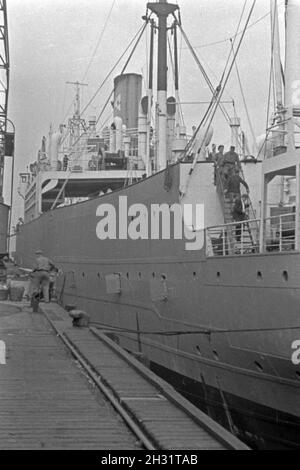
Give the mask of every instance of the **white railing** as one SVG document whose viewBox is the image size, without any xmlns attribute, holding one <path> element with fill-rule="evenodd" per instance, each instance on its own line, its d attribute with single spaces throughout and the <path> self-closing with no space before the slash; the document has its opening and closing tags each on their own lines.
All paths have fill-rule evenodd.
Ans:
<svg viewBox="0 0 300 470">
<path fill-rule="evenodd" d="M 288 146 L 291 145 L 294 147 L 299 148 L 300 146 L 300 135 L 299 124 L 298 119 L 296 119 L 292 109 L 288 109 L 286 119 L 277 122 L 271 126 L 267 130 L 267 137 L 265 142 L 261 146 L 260 150 L 260 154 L 267 158 L 271 158 L 277 155 L 286 153 Z"/>
<path fill-rule="evenodd" d="M 295 213 L 290 213 L 268 218 L 264 220 L 263 237 L 263 245 L 260 244 L 260 235 L 261 219 L 254 219 L 222 225 L 210 227 L 206 228 L 206 246 L 207 256 L 226 256 L 252 254 L 262 252 L 278 251 L 279 252 L 290 251 L 295 249 L 295 237 L 296 217 Z"/>
<path fill-rule="evenodd" d="M 218 256 L 237 255 L 253 253 L 257 253 L 259 250 L 259 225 L 260 221 L 258 219 L 248 220 L 217 226 L 206 228 L 206 236 L 207 256 Z"/>
<path fill-rule="evenodd" d="M 99 157 L 91 156 L 89 157 L 80 157 L 68 160 L 68 162 L 60 161 L 54 164 L 46 163 L 39 165 L 39 171 L 43 172 L 54 171 L 70 171 L 75 173 L 79 173 L 88 171 L 119 170 L 126 170 L 129 168 L 129 164 L 128 160 L 124 156 L 114 157 Z"/>
<path fill-rule="evenodd" d="M 109 129 L 101 138 L 91 136 L 87 134 L 83 136 L 79 142 L 71 148 L 65 147 L 61 147 L 58 153 L 58 163 L 51 162 L 46 158 L 35 163 L 35 168 L 34 173 L 52 171 L 63 171 L 80 172 L 91 171 L 114 170 L 126 170 L 131 168 L 134 164 L 138 165 L 138 138 L 139 134 L 137 128 L 129 128 L 122 134 L 123 144 L 123 151 L 116 155 L 117 152 L 109 153 L 111 133 Z M 124 141 L 125 137 L 130 139 L 127 149 L 128 158 L 125 158 L 125 146 Z M 68 158 L 68 163 L 63 159 L 66 154 Z M 101 144 L 102 152 L 98 149 Z"/>
<path fill-rule="evenodd" d="M 275 216 L 268 218 L 264 221 L 264 237 L 263 235 L 264 243 L 264 251 L 289 251 L 295 249 L 296 233 L 295 229 L 296 227 L 296 213 L 288 213 Z"/>
</svg>

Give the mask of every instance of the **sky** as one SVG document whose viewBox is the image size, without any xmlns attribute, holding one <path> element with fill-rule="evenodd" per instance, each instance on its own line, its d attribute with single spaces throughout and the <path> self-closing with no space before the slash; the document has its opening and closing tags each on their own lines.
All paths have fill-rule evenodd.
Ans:
<svg viewBox="0 0 300 470">
<path fill-rule="evenodd" d="M 16 126 L 14 219 L 22 214 L 23 203 L 17 192 L 20 171 L 26 171 L 26 166 L 35 160 L 43 137 L 48 135 L 50 124 L 57 127 L 66 117 L 74 95 L 73 87 L 65 83 L 69 81 L 83 81 L 89 85 L 83 88 L 82 99 L 83 107 L 95 92 L 134 35 L 142 24 L 142 17 L 146 10 L 146 1 L 140 0 L 7 0 L 9 29 L 10 71 L 9 117 Z M 177 2 L 180 6 L 183 28 L 214 85 L 218 84 L 230 51 L 229 38 L 234 36 L 245 4 L 245 11 L 241 24 L 241 30 L 253 0 L 182 0 Z M 240 75 L 254 131 L 257 136 L 263 134 L 266 124 L 266 114 L 268 94 L 270 61 L 270 33 L 269 0 L 257 0 L 256 5 L 237 60 Z M 180 51 L 180 100 L 185 102 L 210 100 L 211 95 L 188 49 L 179 37 Z M 241 116 L 243 127 L 251 141 L 251 136 L 235 71 L 234 69 L 223 96 L 224 100 L 235 100 L 237 112 Z M 147 68 L 146 51 L 149 43 L 144 37 L 126 72 L 146 73 Z M 183 111 L 188 131 L 200 121 L 206 105 L 183 105 Z M 230 132 L 219 112 L 214 123 L 214 143 L 230 145 Z M 112 88 L 113 77 L 121 71 L 119 66 L 87 111 L 86 116 L 99 114 L 103 102 Z M 8 160 L 5 175 L 5 202 L 9 203 L 10 165 Z M 101 43 L 91 63 L 97 42 Z M 226 106 L 231 115 L 233 109 L 231 104 Z"/>
</svg>

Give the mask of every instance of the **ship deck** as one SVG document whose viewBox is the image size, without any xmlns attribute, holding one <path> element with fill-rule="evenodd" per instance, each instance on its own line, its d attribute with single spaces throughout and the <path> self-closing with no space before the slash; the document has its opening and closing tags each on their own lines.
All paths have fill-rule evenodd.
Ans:
<svg viewBox="0 0 300 470">
<path fill-rule="evenodd" d="M 137 359 L 128 354 L 102 332 L 93 328 L 75 328 L 68 313 L 56 304 L 40 304 L 40 312 L 35 314 L 26 302 L 0 302 L 0 337 L 2 348 L 5 344 L 5 352 L 0 359 L 0 395 L 0 449 L 125 449 L 129 450 L 148 449 L 199 449 L 248 449 L 245 445 L 179 395 L 171 386 L 155 375 Z"/>
</svg>

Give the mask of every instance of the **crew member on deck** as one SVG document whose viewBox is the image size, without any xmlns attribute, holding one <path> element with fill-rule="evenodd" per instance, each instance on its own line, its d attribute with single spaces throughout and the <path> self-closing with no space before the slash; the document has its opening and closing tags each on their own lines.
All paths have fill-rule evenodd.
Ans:
<svg viewBox="0 0 300 470">
<path fill-rule="evenodd" d="M 241 189 L 240 185 L 242 184 L 245 188 L 248 194 L 249 192 L 249 187 L 247 183 L 240 177 L 239 170 L 238 168 L 235 168 L 233 173 L 229 175 L 226 184 L 226 193 L 229 198 L 233 201 L 235 197 L 236 196 L 240 196 L 241 194 Z"/>
<path fill-rule="evenodd" d="M 222 171 L 223 167 L 222 167 L 224 156 L 224 147 L 223 145 L 219 145 L 218 147 L 218 151 L 214 156 L 215 171 L 214 174 L 214 184 L 217 185 L 220 177 L 223 182 L 223 175 Z"/>
<path fill-rule="evenodd" d="M 207 156 L 206 161 L 211 162 L 216 162 L 216 154 L 217 156 L 216 149 L 216 145 L 214 144 L 212 144 L 212 151 L 208 153 L 208 158 Z"/>
<path fill-rule="evenodd" d="M 224 145 L 219 145 L 218 147 L 218 151 L 215 156 L 215 160 L 214 160 L 217 166 L 217 167 L 221 167 L 220 166 L 223 161 L 224 157 Z"/>
<path fill-rule="evenodd" d="M 237 167 L 240 171 L 241 169 L 241 165 L 238 154 L 235 151 L 235 147 L 231 145 L 229 152 L 225 153 L 221 162 L 223 177 L 224 175 L 224 182 L 226 182 L 229 176 L 233 171 Z"/>
<path fill-rule="evenodd" d="M 243 221 L 247 220 L 247 216 L 245 210 L 246 209 L 245 202 L 245 197 L 243 197 L 247 195 L 239 196 L 241 195 L 236 195 L 235 197 L 234 204 L 232 212 L 232 215 L 233 221 L 238 222 L 235 228 L 235 235 L 237 242 L 241 242 L 242 224 Z"/>
<path fill-rule="evenodd" d="M 67 155 L 64 155 L 63 160 L 63 171 L 67 171 L 68 167 L 68 165 L 69 159 Z"/>
</svg>

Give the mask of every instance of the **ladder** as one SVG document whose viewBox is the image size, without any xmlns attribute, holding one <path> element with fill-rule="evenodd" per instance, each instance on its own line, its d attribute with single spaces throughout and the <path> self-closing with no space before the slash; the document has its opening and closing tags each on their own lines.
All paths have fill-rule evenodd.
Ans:
<svg viewBox="0 0 300 470">
<path fill-rule="evenodd" d="M 250 210 L 254 211 L 249 197 L 248 209 L 246 210 L 247 218 L 242 224 L 237 222 L 237 226 L 231 225 L 234 221 L 232 215 L 234 204 L 230 197 L 227 196 L 219 169 L 215 166 L 216 176 L 216 186 L 223 212 L 224 222 L 226 224 L 230 224 L 226 230 L 226 242 L 228 254 L 244 254 L 248 252 L 255 252 L 257 244 L 256 238 L 258 235 L 258 229 L 256 232 L 256 228 L 251 226 L 252 222 L 247 223 L 247 219 L 250 219 Z"/>
</svg>

